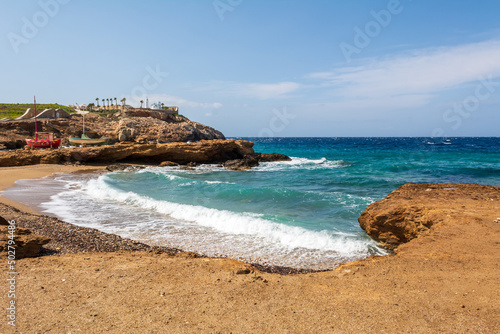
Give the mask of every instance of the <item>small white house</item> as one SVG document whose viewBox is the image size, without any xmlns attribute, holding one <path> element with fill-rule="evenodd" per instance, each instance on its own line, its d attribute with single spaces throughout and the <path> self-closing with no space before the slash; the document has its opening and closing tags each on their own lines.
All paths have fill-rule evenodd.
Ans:
<svg viewBox="0 0 500 334">
<path fill-rule="evenodd" d="M 162 106 L 161 102 L 156 102 L 158 103 L 154 103 L 151 107 L 151 109 L 158 110 L 162 110 Z"/>
</svg>

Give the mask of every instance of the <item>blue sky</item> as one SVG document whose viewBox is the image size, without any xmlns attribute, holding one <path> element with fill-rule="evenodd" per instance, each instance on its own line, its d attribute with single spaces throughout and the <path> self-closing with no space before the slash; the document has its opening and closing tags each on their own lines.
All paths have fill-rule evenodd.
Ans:
<svg viewBox="0 0 500 334">
<path fill-rule="evenodd" d="M 37 1 L 2 1 L 0 13 L 0 102 L 16 103 L 29 102 L 35 94 L 39 102 L 69 104 L 95 102 L 95 98 L 126 98 L 132 105 L 145 98 L 181 107 L 181 113 L 193 120 L 212 126 L 231 136 L 499 136 L 500 126 L 500 1 L 364 0 L 355 1 L 231 0 L 136 1 L 128 0 L 41 0 Z"/>
</svg>

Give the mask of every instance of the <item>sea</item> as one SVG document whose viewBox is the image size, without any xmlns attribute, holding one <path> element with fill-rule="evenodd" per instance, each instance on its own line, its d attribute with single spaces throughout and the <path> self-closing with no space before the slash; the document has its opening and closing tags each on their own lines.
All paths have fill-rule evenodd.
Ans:
<svg viewBox="0 0 500 334">
<path fill-rule="evenodd" d="M 70 223 L 103 231 L 150 244 L 177 248 L 209 256 L 226 257 L 267 265 L 319 270 L 332 269 L 343 263 L 389 252 L 378 246 L 360 227 L 357 219 L 369 204 L 382 199 L 404 183 L 454 182 L 483 184 L 500 186 L 500 138 L 235 138 L 253 141 L 255 152 L 285 154 L 291 157 L 291 161 L 261 163 L 259 167 L 243 172 L 227 171 L 217 165 L 202 165 L 188 171 L 175 167 L 148 167 L 138 170 L 106 173 L 59 174 L 36 180 L 23 180 L 2 195 L 36 206 L 42 213 L 55 216 Z"/>
</svg>

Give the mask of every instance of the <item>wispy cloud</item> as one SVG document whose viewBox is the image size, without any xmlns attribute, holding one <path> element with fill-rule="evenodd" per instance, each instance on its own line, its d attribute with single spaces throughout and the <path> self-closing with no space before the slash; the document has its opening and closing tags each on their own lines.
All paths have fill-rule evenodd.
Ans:
<svg viewBox="0 0 500 334">
<path fill-rule="evenodd" d="M 277 83 L 265 84 L 261 83 L 259 84 L 257 83 L 243 84 L 239 86 L 240 93 L 245 94 L 249 96 L 254 96 L 260 99 L 277 98 L 287 94 L 298 90 L 302 86 L 298 83 L 294 82 L 281 82 Z"/>
<path fill-rule="evenodd" d="M 215 93 L 213 94 L 237 97 L 243 97 L 264 100 L 288 97 L 290 93 L 292 93 L 298 90 L 302 87 L 299 83 L 287 81 L 288 82 L 266 83 L 253 83 L 231 82 L 212 82 L 205 86 L 200 90 L 207 90 Z"/>
<path fill-rule="evenodd" d="M 339 67 L 331 71 L 312 73 L 305 76 L 304 82 L 287 81 L 270 83 L 254 83 L 213 81 L 202 86 L 198 90 L 210 93 L 220 98 L 234 97 L 264 100 L 294 98 L 301 92 L 309 106 L 316 105 L 316 101 L 327 101 L 332 108 L 355 109 L 377 106 L 389 108 L 404 108 L 421 107 L 427 104 L 434 98 L 446 91 L 456 89 L 484 78 L 500 78 L 500 40 L 490 40 L 484 42 L 447 47 L 431 48 L 402 52 L 379 59 L 369 59 L 359 60 L 356 66 Z"/>
<path fill-rule="evenodd" d="M 409 95 L 414 97 L 407 100 L 418 104 L 443 91 L 459 87 L 465 84 L 477 81 L 482 77 L 500 77 L 500 40 L 492 40 L 479 43 L 450 47 L 446 47 L 418 50 L 396 55 L 380 60 L 369 60 L 355 67 L 343 67 L 329 72 L 315 73 L 309 74 L 306 78 L 319 80 L 318 86 L 330 87 L 333 91 L 334 95 L 346 99 L 367 99 L 394 98 Z M 416 97 L 421 96 L 421 101 Z"/>
</svg>

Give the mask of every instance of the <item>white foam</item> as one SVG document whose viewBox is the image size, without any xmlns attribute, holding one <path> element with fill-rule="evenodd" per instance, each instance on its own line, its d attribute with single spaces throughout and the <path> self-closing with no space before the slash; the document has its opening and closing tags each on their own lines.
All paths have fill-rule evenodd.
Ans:
<svg viewBox="0 0 500 334">
<path fill-rule="evenodd" d="M 233 185 L 237 183 L 231 182 L 217 181 L 213 181 L 205 180 L 204 182 L 208 184 L 233 184 Z"/>
<path fill-rule="evenodd" d="M 143 209 L 152 210 L 168 216 L 175 219 L 195 223 L 201 226 L 208 227 L 224 233 L 238 235 L 245 235 L 259 238 L 268 243 L 277 243 L 289 249 L 300 248 L 333 251 L 345 255 L 366 253 L 367 243 L 344 234 L 331 231 L 313 231 L 298 227 L 289 226 L 257 217 L 252 214 L 238 213 L 199 206 L 180 204 L 157 200 L 131 192 L 120 191 L 109 186 L 105 180 L 108 176 L 102 176 L 97 179 L 88 181 L 85 191 L 89 195 L 100 200 L 111 200 Z"/>
<path fill-rule="evenodd" d="M 329 160 L 324 157 L 317 159 L 311 159 L 296 157 L 291 157 L 292 161 L 288 161 L 266 162 L 257 167 L 252 170 L 263 171 L 274 171 L 288 169 L 331 169 L 344 168 L 350 166 L 350 163 L 346 162 L 342 160 Z"/>
<path fill-rule="evenodd" d="M 83 178 L 75 181 L 75 177 L 62 179 L 66 184 L 65 190 L 51 197 L 50 201 L 42 204 L 47 211 L 73 224 L 96 229 L 153 245 L 173 247 L 210 256 L 223 256 L 261 264 L 287 266 L 299 268 L 332 269 L 342 263 L 367 257 L 371 254 L 385 254 L 371 239 L 356 234 L 333 231 L 315 231 L 300 227 L 294 227 L 264 218 L 264 214 L 252 213 L 241 213 L 207 208 L 202 206 L 177 204 L 147 197 L 115 188 L 109 181 L 114 177 L 108 174 L 96 179 Z"/>
</svg>

